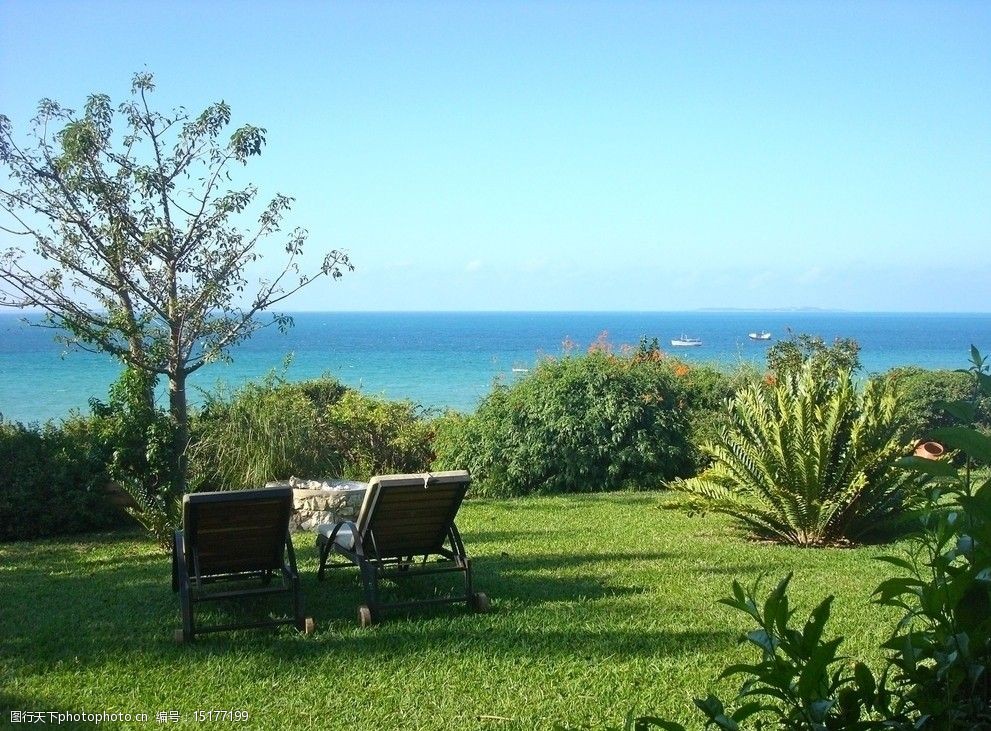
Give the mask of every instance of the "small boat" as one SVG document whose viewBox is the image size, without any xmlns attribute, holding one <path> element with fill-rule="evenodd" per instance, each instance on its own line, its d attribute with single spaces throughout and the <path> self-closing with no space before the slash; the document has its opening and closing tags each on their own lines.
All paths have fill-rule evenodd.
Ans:
<svg viewBox="0 0 991 731">
<path fill-rule="evenodd" d="M 683 334 L 680 338 L 672 339 L 670 342 L 673 347 L 699 347 L 703 344 L 701 339 L 689 337 Z"/>
<path fill-rule="evenodd" d="M 764 341 L 770 340 L 772 336 L 770 332 L 766 331 L 762 331 L 758 332 L 753 332 L 749 333 L 749 337 L 751 340 Z"/>
<path fill-rule="evenodd" d="M 525 373 L 529 372 L 530 368 L 520 367 L 513 367 L 512 370 L 513 373 Z"/>
</svg>

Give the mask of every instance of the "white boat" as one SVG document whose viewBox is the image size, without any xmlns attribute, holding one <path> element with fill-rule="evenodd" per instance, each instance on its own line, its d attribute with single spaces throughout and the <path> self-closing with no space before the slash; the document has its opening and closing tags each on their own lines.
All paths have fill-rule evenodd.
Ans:
<svg viewBox="0 0 991 731">
<path fill-rule="evenodd" d="M 751 340 L 766 341 L 771 339 L 771 333 L 767 331 L 761 331 L 759 332 L 753 332 L 749 333 L 749 337 Z"/>
<path fill-rule="evenodd" d="M 513 367 L 512 370 L 513 373 L 525 373 L 529 372 L 530 368 L 520 367 Z"/>
<path fill-rule="evenodd" d="M 670 342 L 673 347 L 699 347 L 703 344 L 701 339 L 689 337 L 683 334 L 680 338 L 672 339 Z"/>
</svg>

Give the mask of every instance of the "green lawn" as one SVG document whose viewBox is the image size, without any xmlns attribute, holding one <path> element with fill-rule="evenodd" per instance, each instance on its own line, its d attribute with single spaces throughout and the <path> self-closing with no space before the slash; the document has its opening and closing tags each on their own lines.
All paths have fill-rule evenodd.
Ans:
<svg viewBox="0 0 991 731">
<path fill-rule="evenodd" d="M 733 535 L 728 522 L 718 517 L 692 518 L 658 508 L 664 496 L 637 493 L 468 502 L 458 521 L 476 568 L 476 585 L 493 599 L 493 613 L 475 616 L 459 605 L 411 615 L 391 615 L 371 630 L 360 630 L 354 618 L 361 591 L 353 571 L 332 572 L 326 583 L 315 580 L 316 554 L 311 537 L 297 536 L 307 614 L 317 619 L 317 634 L 304 638 L 290 629 L 207 635 L 188 647 L 173 644 L 173 630 L 179 626 L 178 601 L 169 588 L 170 561 L 139 533 L 0 545 L 0 727 L 10 721 L 10 710 L 147 713 L 152 720 L 132 727 L 178 727 L 154 722 L 157 711 L 180 711 L 184 726 L 204 727 L 192 719 L 194 709 L 247 710 L 250 723 L 213 722 L 213 727 L 392 729 L 552 728 L 556 721 L 574 729 L 619 723 L 629 711 L 657 714 L 699 726 L 690 698 L 707 692 L 723 665 L 751 656 L 737 641 L 746 619 L 715 601 L 728 594 L 733 577 L 748 583 L 766 572 L 768 585 L 794 570 L 793 596 L 802 616 L 827 593 L 836 593 L 831 631 L 846 636 L 845 653 L 878 662 L 876 648 L 893 626 L 891 614 L 867 602 L 887 568 L 873 559 L 891 548 L 806 550 L 754 544 Z"/>
</svg>

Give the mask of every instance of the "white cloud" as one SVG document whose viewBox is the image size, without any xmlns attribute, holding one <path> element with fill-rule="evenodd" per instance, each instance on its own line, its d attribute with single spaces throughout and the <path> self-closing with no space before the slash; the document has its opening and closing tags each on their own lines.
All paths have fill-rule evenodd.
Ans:
<svg viewBox="0 0 991 731">
<path fill-rule="evenodd" d="M 482 261 L 476 259 L 468 262 L 465 267 L 465 271 L 470 273 L 472 272 L 476 272 L 482 269 L 483 265 Z"/>
</svg>

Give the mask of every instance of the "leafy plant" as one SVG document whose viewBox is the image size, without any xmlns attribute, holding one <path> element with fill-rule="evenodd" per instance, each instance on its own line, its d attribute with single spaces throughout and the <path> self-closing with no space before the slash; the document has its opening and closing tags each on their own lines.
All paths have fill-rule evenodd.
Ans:
<svg viewBox="0 0 991 731">
<path fill-rule="evenodd" d="M 132 499 L 133 505 L 126 508 L 128 513 L 150 532 L 164 549 L 171 550 L 172 530 L 178 525 L 180 518 L 176 497 L 171 493 L 172 447 L 175 425 L 168 414 L 156 408 L 146 395 L 153 392 L 158 378 L 146 372 L 126 366 L 117 381 L 111 386 L 107 403 L 90 399 L 91 417 L 80 425 L 92 434 L 101 451 L 101 460 L 110 479 Z"/>
<path fill-rule="evenodd" d="M 648 486 L 688 471 L 691 467 L 688 439 L 689 415 L 683 388 L 671 362 L 649 356 L 649 344 L 645 349 L 646 357 L 613 354 L 599 342 L 588 354 L 543 360 L 531 373 L 510 387 L 497 385 L 472 415 L 449 414 L 437 422 L 435 469 L 466 468 L 472 472 L 476 494 L 502 496 L 541 493 L 611 490 L 633 485 Z"/>
<path fill-rule="evenodd" d="M 836 338 L 832 345 L 827 345 L 821 337 L 804 333 L 796 334 L 789 332 L 789 337 L 776 343 L 767 350 L 767 362 L 770 373 L 774 379 L 784 379 L 798 373 L 805 367 L 811 368 L 816 378 L 825 382 L 831 381 L 838 372 L 857 372 L 861 365 L 859 356 L 860 346 L 856 340 L 849 338 Z"/>
<path fill-rule="evenodd" d="M 947 402 L 966 401 L 973 403 L 976 408 L 974 423 L 986 430 L 991 426 L 991 398 L 980 395 L 976 382 L 966 372 L 946 370 L 929 370 L 912 367 L 891 369 L 883 376 L 895 382 L 900 398 L 900 407 L 910 435 L 918 439 L 932 439 L 934 430 L 954 424 L 954 418 L 942 408 Z"/>
<path fill-rule="evenodd" d="M 318 409 L 302 389 L 272 374 L 260 383 L 249 383 L 233 391 L 221 390 L 208 396 L 194 424 L 194 441 L 190 450 L 192 481 L 197 489 L 241 489 L 260 486 L 273 479 L 284 479 L 294 475 L 321 476 L 340 473 L 341 458 L 324 434 L 324 426 Z"/>
<path fill-rule="evenodd" d="M 923 521 L 908 558 L 889 557 L 885 560 L 907 571 L 908 576 L 891 578 L 875 591 L 876 601 L 905 611 L 896 633 L 885 645 L 891 652 L 890 666 L 893 689 L 897 695 L 899 716 L 909 718 L 915 727 L 946 729 L 991 728 L 991 478 L 976 478 L 974 465 L 991 465 L 991 438 L 972 427 L 978 411 L 973 400 L 947 403 L 945 409 L 962 423 L 933 430 L 933 437 L 965 456 L 963 467 L 955 468 L 950 463 L 908 458 L 902 463 L 908 468 L 931 475 L 939 483 L 931 493 Z M 991 382 L 986 359 L 973 347 L 969 371 L 981 397 L 991 397 Z"/>
<path fill-rule="evenodd" d="M 859 393 L 848 370 L 837 373 L 831 381 L 821 381 L 818 364 L 808 360 L 800 371 L 771 386 L 754 384 L 744 389 L 729 403 L 729 426 L 703 448 L 713 458 L 713 466 L 694 479 L 673 481 L 669 487 L 686 495 L 676 506 L 691 512 L 711 510 L 731 515 L 759 537 L 804 546 L 828 545 L 871 538 L 888 529 L 911 507 L 925 478 L 896 469 L 895 461 L 905 453 L 902 426 L 897 417 L 897 398 L 890 383 L 871 381 Z"/>
<path fill-rule="evenodd" d="M 327 406 L 323 413 L 325 427 L 324 438 L 328 440 L 340 457 L 343 477 L 366 480 L 374 474 L 421 472 L 428 470 L 433 455 L 431 447 L 433 431 L 429 423 L 424 421 L 418 408 L 411 401 L 392 401 L 370 397 L 348 388 L 337 401 Z"/>
<path fill-rule="evenodd" d="M 945 403 L 946 411 L 965 423 L 936 431 L 937 437 L 965 456 L 964 466 L 956 469 L 951 462 L 905 457 L 900 466 L 932 478 L 921 520 L 906 556 L 888 556 L 881 559 L 907 573 L 884 580 L 874 593 L 874 601 L 901 610 L 902 616 L 884 647 L 888 651 L 885 666 L 877 676 L 862 662 L 851 662 L 837 654 L 843 638 L 824 639 L 832 596 L 816 606 L 802 629 L 793 627 L 787 592 L 791 574 L 760 604 L 756 586 L 747 591 L 734 581 L 733 596 L 721 602 L 752 617 L 758 626 L 744 637 L 761 651 L 760 663 L 729 665 L 720 677 L 742 675 L 745 679 L 730 708 L 713 695 L 694 701 L 706 718 L 706 727 L 737 731 L 747 720 L 762 728 L 856 731 L 871 729 L 923 730 L 991 729 L 991 478 L 975 478 L 974 464 L 991 465 L 991 438 L 971 426 L 976 411 L 972 400 Z M 981 395 L 991 396 L 991 379 L 985 359 L 972 347 L 971 375 Z M 653 727 L 683 731 L 681 724 L 645 717 L 632 720 L 642 729 Z"/>
<path fill-rule="evenodd" d="M 85 429 L 75 428 L 64 429 L 57 425 L 47 425 L 41 429 L 16 423 L 0 422 L 0 541 L 28 539 L 52 535 L 59 535 L 116 526 L 124 516 L 107 500 L 105 492 L 107 477 L 100 449 Z"/>
</svg>

